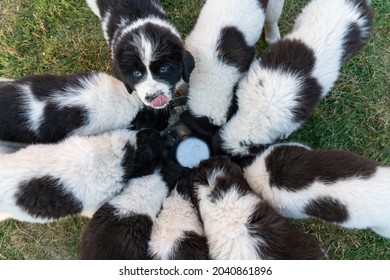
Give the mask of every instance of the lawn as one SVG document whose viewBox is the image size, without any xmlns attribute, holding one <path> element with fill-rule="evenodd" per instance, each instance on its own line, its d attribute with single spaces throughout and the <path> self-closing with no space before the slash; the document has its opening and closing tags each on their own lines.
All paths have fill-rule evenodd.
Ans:
<svg viewBox="0 0 390 280">
<path fill-rule="evenodd" d="M 315 114 L 299 131 L 291 136 L 289 140 L 298 141 L 317 149 L 339 149 L 348 150 L 371 158 L 384 165 L 390 165 L 390 38 L 390 0 L 372 0 L 375 17 L 374 31 L 368 45 L 344 67 L 338 81 L 330 94 L 322 101 Z M 33 74 L 44 73 L 67 74 L 90 71 L 105 71 L 110 73 L 110 54 L 103 37 L 99 20 L 89 9 L 84 0 L 0 0 L 0 77 L 17 78 Z M 86 218 L 72 218 L 55 223 L 40 225 L 17 222 L 10 220 L 0 222 L 0 259 L 77 259 L 80 233 L 87 220 Z M 307 221 L 291 221 L 297 226 L 315 236 L 325 249 L 331 259 L 385 259 L 390 260 L 390 241 L 380 237 L 368 230 L 347 230 L 315 220 Z M 203 2 L 202 0 L 160 0 L 170 18 L 184 38 L 191 31 Z M 308 0 L 287 0 L 280 24 L 282 35 L 290 31 L 296 16 Z M 267 47 L 262 36 L 257 46 L 258 55 L 263 54 Z"/>
</svg>

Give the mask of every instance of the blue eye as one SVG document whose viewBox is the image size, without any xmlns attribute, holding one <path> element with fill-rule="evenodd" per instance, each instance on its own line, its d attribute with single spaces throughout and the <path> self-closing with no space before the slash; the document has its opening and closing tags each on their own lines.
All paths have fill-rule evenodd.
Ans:
<svg viewBox="0 0 390 280">
<path fill-rule="evenodd" d="M 169 66 L 167 65 L 163 65 L 161 66 L 159 71 L 161 72 L 159 73 L 165 73 L 169 70 Z"/>
<path fill-rule="evenodd" d="M 140 71 L 136 70 L 131 73 L 136 77 L 138 77 L 138 78 L 142 76 L 142 73 Z"/>
</svg>

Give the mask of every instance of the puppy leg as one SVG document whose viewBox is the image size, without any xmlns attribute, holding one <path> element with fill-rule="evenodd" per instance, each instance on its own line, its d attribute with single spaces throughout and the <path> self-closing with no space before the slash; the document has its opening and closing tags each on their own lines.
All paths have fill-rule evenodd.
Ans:
<svg viewBox="0 0 390 280">
<path fill-rule="evenodd" d="M 274 43 L 280 39 L 280 32 L 278 27 L 278 23 L 280 16 L 281 16 L 284 4 L 284 0 L 272 0 L 274 1 L 269 1 L 266 10 L 266 15 L 264 27 L 265 37 L 265 41 L 269 44 L 270 44 Z"/>
</svg>

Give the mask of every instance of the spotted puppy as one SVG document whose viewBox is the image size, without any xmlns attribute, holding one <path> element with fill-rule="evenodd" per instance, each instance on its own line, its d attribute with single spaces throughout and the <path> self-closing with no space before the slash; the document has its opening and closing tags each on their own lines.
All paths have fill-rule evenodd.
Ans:
<svg viewBox="0 0 390 280">
<path fill-rule="evenodd" d="M 149 254 L 153 259 L 166 260 L 171 260 L 175 259 L 182 260 L 195 260 L 208 259 L 208 251 L 207 242 L 204 233 L 203 226 L 199 218 L 198 213 L 191 200 L 192 185 L 190 180 L 191 176 L 191 172 L 186 172 L 163 203 L 162 208 L 153 227 L 149 244 Z"/>
<path fill-rule="evenodd" d="M 235 156 L 247 155 L 265 145 L 272 144 L 281 138 L 285 138 L 298 129 L 313 113 L 321 98 L 326 96 L 338 78 L 342 66 L 358 52 L 368 41 L 372 25 L 372 15 L 370 7 L 365 0 L 312 0 L 303 10 L 296 20 L 293 31 L 275 44 L 271 45 L 268 51 L 263 55 L 259 61 L 255 60 L 247 74 L 240 82 L 236 93 L 238 111 L 224 126 L 220 133 L 220 144 L 225 152 Z"/>
<path fill-rule="evenodd" d="M 180 35 L 169 21 L 165 12 L 157 0 L 87 0 L 87 3 L 93 12 L 101 19 L 104 36 L 111 50 L 113 71 L 117 78 L 124 82 L 129 93 L 136 93 L 145 105 L 157 109 L 167 106 L 178 83 L 181 78 L 188 83 L 190 74 L 194 66 L 194 61 L 192 55 L 184 49 Z"/>
<path fill-rule="evenodd" d="M 116 195 L 128 185 L 131 178 L 143 176 L 151 162 L 161 153 L 162 142 L 159 133 L 154 130 L 149 129 L 137 132 L 125 130 L 118 130 L 95 136 L 73 136 L 57 144 L 44 144 L 30 145 L 13 153 L 0 155 L 0 219 L 12 218 L 21 221 L 36 223 L 44 223 L 75 215 L 91 216 L 106 201 Z"/>
<path fill-rule="evenodd" d="M 277 0 L 273 1 L 245 0 L 241 1 L 231 0 L 207 0 L 202 9 L 194 28 L 185 41 L 185 47 L 193 54 L 195 61 L 195 68 L 191 75 L 189 84 L 188 101 L 189 111 L 182 114 L 182 119 L 191 130 L 200 136 L 208 138 L 222 125 L 226 122 L 234 110 L 234 92 L 235 86 L 249 68 L 255 57 L 256 50 L 255 45 L 259 39 L 265 22 L 266 22 L 266 37 L 268 41 L 277 41 L 280 36 L 277 22 L 282 10 L 284 1 Z"/>
<path fill-rule="evenodd" d="M 349 152 L 338 150 L 330 150 L 326 151 L 312 150 L 300 144 L 291 143 L 273 145 L 257 156 L 253 162 L 245 168 L 244 175 L 251 188 L 269 202 L 274 209 L 283 216 L 294 218 L 303 218 L 314 217 L 349 228 L 363 229 L 368 228 L 385 237 L 390 238 L 390 167 L 381 166 L 369 159 Z"/>
<path fill-rule="evenodd" d="M 148 253 L 148 243 L 157 214 L 160 210 L 162 204 L 168 193 L 168 187 L 161 176 L 158 172 L 154 172 L 153 174 L 133 179 L 124 191 L 100 207 L 85 227 L 82 233 L 80 248 L 80 259 L 101 259 L 106 260 L 121 259 L 132 260 L 151 259 Z"/>
<path fill-rule="evenodd" d="M 137 95 L 128 95 L 124 84 L 117 79 L 105 73 L 91 72 L 92 73 L 76 74 L 63 76 L 55 75 L 35 75 L 5 82 L 0 82 L 0 140 L 12 142 L 29 143 L 50 143 L 57 142 L 71 135 L 77 135 L 81 136 L 94 135 L 117 129 L 132 128 L 136 130 L 146 127 L 161 129 L 168 125 L 164 121 L 158 122 L 145 118 L 144 106 Z"/>
<path fill-rule="evenodd" d="M 269 204 L 254 193 L 244 179 L 241 168 L 226 157 L 215 157 L 207 161 L 203 161 L 193 173 L 193 199 L 198 208 L 208 242 L 210 258 L 227 260 L 236 259 L 326 259 L 325 255 L 315 239 L 294 227 L 284 218 L 278 215 Z"/>
</svg>

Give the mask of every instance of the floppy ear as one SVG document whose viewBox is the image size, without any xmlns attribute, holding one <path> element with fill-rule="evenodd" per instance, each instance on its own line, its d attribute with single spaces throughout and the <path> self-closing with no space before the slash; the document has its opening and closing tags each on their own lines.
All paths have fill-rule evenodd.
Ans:
<svg viewBox="0 0 390 280">
<path fill-rule="evenodd" d="M 189 83 L 189 80 L 190 74 L 193 70 L 195 66 L 195 62 L 193 57 L 191 53 L 189 51 L 185 50 L 184 49 L 183 60 L 183 71 L 182 76 L 183 80 L 187 83 Z"/>
</svg>

